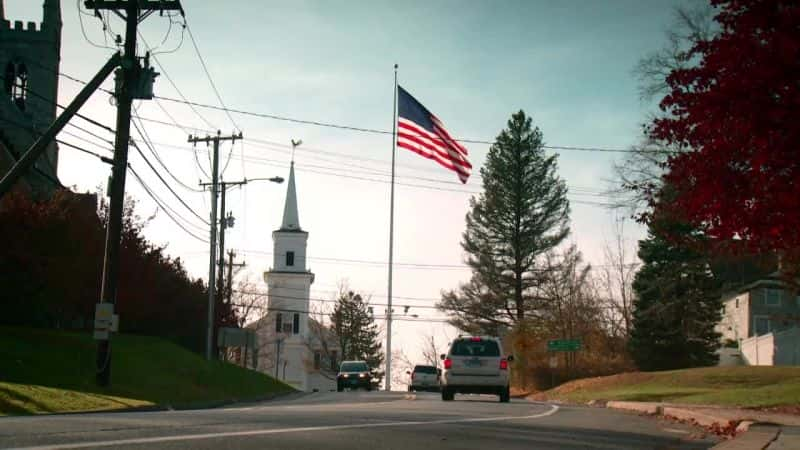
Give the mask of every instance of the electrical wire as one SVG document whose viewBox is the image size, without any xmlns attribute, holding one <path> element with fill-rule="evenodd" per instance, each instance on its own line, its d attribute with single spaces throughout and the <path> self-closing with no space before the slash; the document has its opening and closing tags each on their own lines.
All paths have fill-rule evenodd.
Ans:
<svg viewBox="0 0 800 450">
<path fill-rule="evenodd" d="M 335 313 L 320 311 L 314 311 L 286 308 L 280 308 L 258 305 L 250 305 L 238 303 L 230 303 L 230 305 L 239 308 L 258 309 L 256 310 L 266 311 L 297 313 L 302 314 L 327 316 L 328 317 L 332 316 Z M 421 322 L 422 323 L 449 323 L 451 319 L 443 318 L 407 317 L 399 316 L 392 314 L 391 321 Z M 383 316 L 372 316 L 373 319 L 378 320 L 387 320 L 387 317 Z"/>
<path fill-rule="evenodd" d="M 156 55 L 152 54 L 151 57 L 158 67 L 161 73 L 167 80 L 179 96 L 181 98 L 185 100 L 192 111 L 208 126 L 213 129 L 218 129 L 210 122 L 192 105 L 188 104 L 188 101 L 185 96 L 177 85 L 170 76 L 169 74 Z M 143 35 L 139 31 L 139 36 L 145 47 L 149 49 L 150 47 Z"/>
<path fill-rule="evenodd" d="M 190 38 L 190 40 L 207 78 L 214 92 L 222 110 L 224 111 L 236 130 L 240 132 L 241 129 L 233 118 L 224 102 L 216 85 L 213 80 L 203 57 L 199 49 L 191 28 L 187 22 L 185 22 L 185 26 Z"/>
<path fill-rule="evenodd" d="M 134 176 L 137 181 L 147 193 L 174 223 L 190 236 L 201 242 L 208 244 L 209 241 L 197 235 L 190 231 L 172 215 L 173 213 L 180 217 L 175 211 L 166 206 L 163 202 L 144 181 L 133 168 L 131 164 L 128 164 L 128 169 Z M 187 219 L 181 218 L 185 221 Z"/>
<path fill-rule="evenodd" d="M 157 161 L 170 177 L 182 187 L 190 192 L 201 193 L 205 192 L 204 190 L 190 186 L 181 181 L 165 164 L 156 150 L 143 124 L 141 124 L 141 129 L 135 118 L 132 118 L 131 122 L 148 149 Z"/>
<path fill-rule="evenodd" d="M 162 183 L 185 208 L 196 217 L 200 220 L 206 225 L 210 225 L 210 223 L 201 216 L 182 199 L 166 181 L 147 158 L 136 143 L 136 141 L 131 140 L 131 143 L 137 152 L 155 174 Z"/>
<path fill-rule="evenodd" d="M 154 96 L 154 98 L 175 103 L 184 104 L 193 108 L 202 108 L 255 117 L 308 125 L 353 131 L 372 134 L 391 135 L 393 131 L 371 128 L 359 127 L 319 121 L 293 118 L 285 116 L 243 110 L 227 107 L 223 107 L 190 101 L 179 92 L 180 99 L 162 96 Z M 641 153 L 678 154 L 681 152 L 671 150 L 646 150 L 596 147 L 551 145 L 543 145 L 542 149 L 554 150 L 611 153 Z M 489 145 L 493 145 L 495 141 L 463 138 L 453 138 L 457 142 Z M 62 75 L 75 82 L 86 84 L 86 82 L 58 72 Z M 206 123 L 210 128 L 217 129 L 212 124 Z M 163 67 L 159 66 L 163 72 Z"/>
</svg>

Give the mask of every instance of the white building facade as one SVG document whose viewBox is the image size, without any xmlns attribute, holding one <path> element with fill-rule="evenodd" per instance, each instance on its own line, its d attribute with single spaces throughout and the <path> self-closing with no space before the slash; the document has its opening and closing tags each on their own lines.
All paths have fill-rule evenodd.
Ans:
<svg viewBox="0 0 800 450">
<path fill-rule="evenodd" d="M 257 329 L 259 353 L 258 370 L 273 376 L 302 391 L 326 391 L 335 389 L 336 383 L 329 371 L 320 367 L 319 333 L 309 320 L 310 288 L 315 276 L 307 267 L 307 244 L 309 233 L 300 229 L 294 168 L 293 162 L 289 174 L 286 198 L 281 227 L 273 232 L 273 265 L 263 275 L 268 288 L 268 312 L 259 322 Z"/>
</svg>

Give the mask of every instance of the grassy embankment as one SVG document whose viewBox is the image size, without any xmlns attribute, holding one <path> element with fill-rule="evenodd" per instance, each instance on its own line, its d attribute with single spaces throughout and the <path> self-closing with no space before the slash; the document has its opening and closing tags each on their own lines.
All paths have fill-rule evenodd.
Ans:
<svg viewBox="0 0 800 450">
<path fill-rule="evenodd" d="M 638 372 L 572 381 L 551 390 L 536 394 L 533 398 L 583 403 L 593 400 L 651 401 L 690 404 L 700 404 L 751 407 L 767 407 L 800 404 L 800 367 L 777 367 L 752 366 L 748 367 L 714 367 L 658 372 Z"/>
<path fill-rule="evenodd" d="M 128 335 L 115 335 L 113 341 L 112 386 L 104 389 L 94 385 L 95 342 L 89 333 L 80 333 L 22 328 L 0 327 L 0 414 L 23 414 L 114 409 L 150 405 L 191 406 L 238 399 L 248 399 L 289 392 L 292 388 L 266 375 L 221 362 L 209 362 L 200 356 L 179 346 L 158 338 Z"/>
</svg>

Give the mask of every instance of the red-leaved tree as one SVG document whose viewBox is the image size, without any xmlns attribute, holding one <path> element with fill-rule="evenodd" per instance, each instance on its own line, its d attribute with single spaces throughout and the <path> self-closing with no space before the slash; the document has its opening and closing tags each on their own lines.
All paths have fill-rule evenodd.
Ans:
<svg viewBox="0 0 800 450">
<path fill-rule="evenodd" d="M 718 12 L 716 19 L 721 29 L 713 38 L 696 43 L 691 51 L 697 60 L 697 65 L 674 70 L 667 79 L 670 91 L 659 104 L 666 116 L 654 120 L 648 130 L 652 138 L 690 150 L 669 159 L 665 182 L 675 189 L 676 197 L 668 204 L 659 206 L 703 229 L 718 242 L 739 242 L 749 253 L 781 253 L 797 267 L 800 245 L 800 3 L 796 0 L 710 0 Z"/>
</svg>

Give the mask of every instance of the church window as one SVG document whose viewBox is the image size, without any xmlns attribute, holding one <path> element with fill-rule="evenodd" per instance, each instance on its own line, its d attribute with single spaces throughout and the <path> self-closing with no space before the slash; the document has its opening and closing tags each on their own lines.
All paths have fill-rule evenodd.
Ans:
<svg viewBox="0 0 800 450">
<path fill-rule="evenodd" d="M 296 312 L 293 317 L 293 334 L 299 334 L 300 330 L 299 331 L 300 325 L 300 315 Z"/>
<path fill-rule="evenodd" d="M 17 62 L 9 62 L 4 72 L 4 88 L 6 95 L 8 95 L 13 103 L 21 110 L 25 110 L 26 106 L 28 86 L 28 72 L 25 64 Z"/>
<path fill-rule="evenodd" d="M 279 333 L 282 331 L 282 315 L 281 313 L 277 313 L 276 316 L 276 332 Z"/>
<path fill-rule="evenodd" d="M 286 254 L 286 266 L 294 266 L 294 252 L 292 251 L 288 251 Z"/>
</svg>

